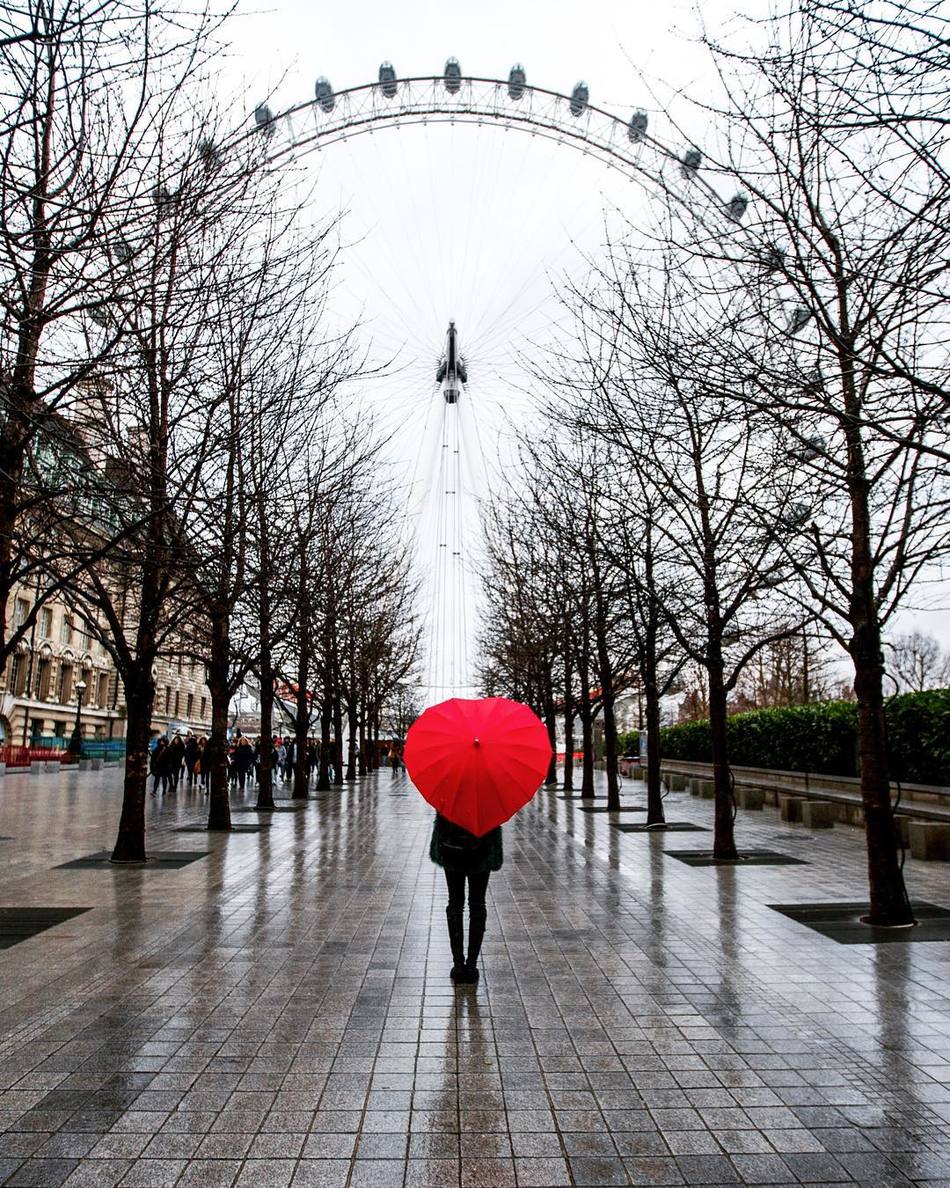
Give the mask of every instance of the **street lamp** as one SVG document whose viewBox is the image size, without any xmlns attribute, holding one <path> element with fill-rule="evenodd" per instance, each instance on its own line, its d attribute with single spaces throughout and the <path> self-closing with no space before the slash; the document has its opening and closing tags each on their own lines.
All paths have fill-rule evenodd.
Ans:
<svg viewBox="0 0 950 1188">
<path fill-rule="evenodd" d="M 81 720 L 81 715 L 83 695 L 86 688 L 86 683 L 81 680 L 76 683 L 77 706 L 75 727 L 68 748 L 70 754 L 74 755 L 77 759 L 81 757 L 82 747 Z"/>
</svg>

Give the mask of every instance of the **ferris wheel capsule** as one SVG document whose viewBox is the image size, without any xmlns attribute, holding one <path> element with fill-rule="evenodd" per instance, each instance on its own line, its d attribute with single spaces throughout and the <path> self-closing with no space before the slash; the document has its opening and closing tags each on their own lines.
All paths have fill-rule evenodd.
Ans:
<svg viewBox="0 0 950 1188">
<path fill-rule="evenodd" d="M 451 57 L 446 60 L 443 77 L 445 89 L 449 94 L 454 94 L 459 91 L 462 74 L 458 58 Z"/>
<path fill-rule="evenodd" d="M 735 194 L 726 206 L 725 210 L 726 216 L 732 222 L 737 223 L 741 221 L 744 216 L 748 206 L 748 200 L 743 194 Z"/>
<path fill-rule="evenodd" d="M 702 154 L 700 150 L 693 148 L 686 151 L 683 156 L 681 162 L 681 171 L 684 177 L 688 180 L 692 180 L 697 174 L 702 162 Z"/>
<path fill-rule="evenodd" d="M 329 113 L 334 109 L 335 103 L 335 96 L 331 85 L 325 76 L 320 76 L 317 80 L 315 86 L 315 96 L 317 101 L 324 112 Z"/>
<path fill-rule="evenodd" d="M 516 63 L 510 70 L 508 82 L 508 91 L 509 97 L 513 100 L 520 100 L 524 93 L 526 82 L 526 74 L 524 68 L 520 63 Z"/>
<path fill-rule="evenodd" d="M 254 118 L 257 129 L 263 133 L 268 138 L 274 134 L 273 114 L 270 108 L 265 102 L 256 106 L 254 110 Z"/>
<path fill-rule="evenodd" d="M 588 105 L 589 97 L 589 89 L 585 81 L 579 81 L 575 86 L 572 92 L 570 103 L 570 111 L 572 115 L 576 117 L 581 115 Z"/>
<path fill-rule="evenodd" d="M 627 133 L 630 140 L 635 143 L 641 141 L 645 135 L 648 124 L 648 114 L 640 109 L 634 112 L 629 121 Z"/>
<path fill-rule="evenodd" d="M 387 98 L 392 98 L 396 96 L 398 87 L 396 73 L 392 64 L 388 61 L 384 61 L 379 68 L 379 82 L 383 95 Z"/>
</svg>

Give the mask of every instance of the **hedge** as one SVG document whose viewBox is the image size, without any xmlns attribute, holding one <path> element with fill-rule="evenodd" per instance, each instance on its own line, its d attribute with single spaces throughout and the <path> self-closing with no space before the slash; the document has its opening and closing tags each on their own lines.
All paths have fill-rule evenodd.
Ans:
<svg viewBox="0 0 950 1188">
<path fill-rule="evenodd" d="M 730 761 L 736 765 L 844 776 L 858 776 L 857 707 L 854 702 L 826 702 L 793 707 L 751 711 L 730 716 L 727 727 Z M 950 688 L 897 696 L 887 702 L 887 724 L 892 776 L 908 782 L 950 786 Z M 660 749 L 664 758 L 707 763 L 711 760 L 711 742 L 708 720 L 662 728 Z"/>
</svg>

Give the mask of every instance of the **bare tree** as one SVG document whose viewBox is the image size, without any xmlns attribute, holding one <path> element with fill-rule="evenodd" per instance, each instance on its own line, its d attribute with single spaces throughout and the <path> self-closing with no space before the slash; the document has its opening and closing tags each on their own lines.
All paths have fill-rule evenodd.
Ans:
<svg viewBox="0 0 950 1188">
<path fill-rule="evenodd" d="M 861 782 L 867 841 L 871 923 L 904 926 L 914 919 L 902 876 L 891 803 L 884 717 L 882 633 L 912 587 L 933 572 L 948 550 L 950 427 L 946 358 L 950 191 L 947 174 L 946 15 L 913 2 L 854 7 L 831 0 L 816 6 L 800 3 L 756 31 L 758 44 L 742 48 L 711 46 L 729 99 L 719 113 L 727 146 L 712 155 L 713 164 L 740 179 L 750 203 L 747 230 L 697 242 L 721 288 L 730 288 L 721 264 L 731 261 L 748 315 L 748 350 L 737 363 L 736 395 L 773 418 L 801 472 L 802 514 L 795 532 L 797 568 L 815 614 L 852 660 L 858 709 Z"/>
<path fill-rule="evenodd" d="M 922 692 L 928 689 L 950 687 L 950 652 L 944 652 L 935 638 L 916 632 L 897 636 L 886 643 L 891 656 L 890 669 L 900 691 L 907 692 Z"/>
<path fill-rule="evenodd" d="M 48 509 L 59 493 L 38 481 L 29 456 L 38 436 L 49 444 L 53 413 L 86 404 L 87 392 L 122 330 L 104 316 L 116 255 L 131 263 L 138 243 L 148 244 L 154 204 L 149 200 L 163 148 L 164 131 L 177 117 L 181 101 L 214 53 L 219 17 L 168 10 L 157 0 L 16 0 L 0 4 L 0 92 L 3 104 L 0 158 L 0 599 L 0 665 L 31 628 L 44 602 L 61 593 L 75 571 L 58 553 L 62 535 Z M 35 600 L 25 620 L 10 630 L 5 617 L 11 590 L 37 576 Z M 103 323 L 106 331 L 90 341 L 81 330 L 90 317 Z M 70 455 L 68 436 L 58 444 Z"/>
</svg>

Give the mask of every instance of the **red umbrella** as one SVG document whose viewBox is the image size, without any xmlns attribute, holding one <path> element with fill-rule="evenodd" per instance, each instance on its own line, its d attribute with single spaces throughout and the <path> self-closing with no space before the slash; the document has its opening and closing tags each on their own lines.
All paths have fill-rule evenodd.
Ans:
<svg viewBox="0 0 950 1188">
<path fill-rule="evenodd" d="M 508 699 L 495 697 L 480 699 L 453 698 L 425 710 L 408 731 L 404 752 L 405 765 L 412 781 L 426 800 L 444 817 L 480 837 L 507 820 L 533 797 L 547 772 L 552 752 L 545 727 L 529 707 Z"/>
</svg>

